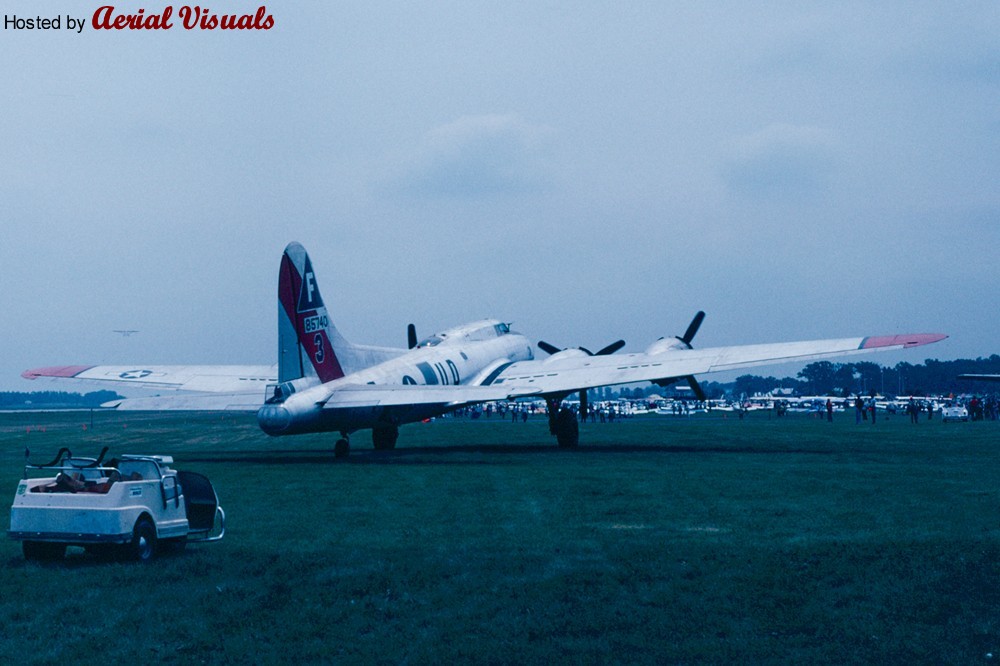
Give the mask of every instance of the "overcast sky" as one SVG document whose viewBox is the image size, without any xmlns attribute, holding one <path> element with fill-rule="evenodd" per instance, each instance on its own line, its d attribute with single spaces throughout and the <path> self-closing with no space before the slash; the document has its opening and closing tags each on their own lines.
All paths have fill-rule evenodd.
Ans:
<svg viewBox="0 0 1000 666">
<path fill-rule="evenodd" d="M 866 357 L 884 363 L 983 356 L 1000 352 L 997 322 L 1000 228 L 1000 3 L 995 2 L 682 2 L 292 2 L 268 4 L 273 30 L 241 32 L 163 31 L 66 31 L 65 13 L 88 19 L 101 3 L 3 1 L 5 16 L 63 16 L 62 30 L 1 32 L 0 145 L 0 391 L 75 387 L 21 380 L 25 368 L 60 364 L 271 363 L 276 360 L 276 274 L 284 245 L 295 239 L 309 250 L 327 306 L 344 335 L 359 342 L 405 346 L 407 322 L 421 335 L 484 316 L 503 318 L 532 339 L 595 348 L 621 337 L 636 351 L 662 335 L 680 335 L 699 308 L 709 313 L 695 343 L 704 346 L 905 332 L 943 332 L 951 339 L 907 354 Z M 258 5 L 232 0 L 209 5 L 216 12 L 254 11 Z M 118 8 L 159 12 L 165 4 L 131 3 Z M 113 329 L 138 329 L 124 338 Z"/>
</svg>

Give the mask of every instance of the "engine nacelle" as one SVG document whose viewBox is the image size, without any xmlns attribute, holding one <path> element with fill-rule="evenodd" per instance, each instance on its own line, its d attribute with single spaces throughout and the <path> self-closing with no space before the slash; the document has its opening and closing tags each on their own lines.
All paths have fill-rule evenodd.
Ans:
<svg viewBox="0 0 1000 666">
<path fill-rule="evenodd" d="M 692 347 L 677 337 L 663 337 L 651 344 L 645 351 L 646 354 L 653 355 L 663 353 L 672 350 L 687 350 Z"/>
<path fill-rule="evenodd" d="M 555 353 L 543 360 L 543 363 L 550 363 L 557 360 L 573 358 L 587 357 L 591 355 L 578 348 L 568 348 Z"/>
</svg>

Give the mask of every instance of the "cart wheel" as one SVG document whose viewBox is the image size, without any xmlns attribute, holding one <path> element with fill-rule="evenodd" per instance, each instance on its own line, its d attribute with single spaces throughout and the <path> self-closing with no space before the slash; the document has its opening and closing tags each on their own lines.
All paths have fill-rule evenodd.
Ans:
<svg viewBox="0 0 1000 666">
<path fill-rule="evenodd" d="M 25 559 L 29 561 L 50 561 L 62 559 L 65 556 L 66 544 L 59 543 L 28 541 L 22 541 L 22 549 Z"/>
<path fill-rule="evenodd" d="M 156 546 L 157 540 L 155 527 L 151 521 L 146 517 L 141 517 L 137 522 L 134 528 L 132 539 L 128 547 L 130 558 L 142 562 L 148 562 L 153 558 L 156 552 Z"/>
</svg>

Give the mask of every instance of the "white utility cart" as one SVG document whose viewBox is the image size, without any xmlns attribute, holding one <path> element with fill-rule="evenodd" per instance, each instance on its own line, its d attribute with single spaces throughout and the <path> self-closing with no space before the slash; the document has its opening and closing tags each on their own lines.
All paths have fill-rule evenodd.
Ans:
<svg viewBox="0 0 1000 666">
<path fill-rule="evenodd" d="M 97 458 L 74 457 L 68 449 L 61 449 L 54 460 L 47 464 L 32 464 L 26 460 L 24 478 L 19 482 L 11 509 L 9 537 L 22 542 L 24 557 L 29 560 L 48 560 L 62 558 L 68 545 L 82 546 L 90 552 L 121 555 L 141 561 L 149 561 L 161 548 L 181 550 L 187 542 L 219 541 L 225 533 L 225 516 L 211 482 L 200 473 L 172 470 L 173 457 L 160 455 L 123 455 L 104 464 L 105 448 Z"/>
</svg>

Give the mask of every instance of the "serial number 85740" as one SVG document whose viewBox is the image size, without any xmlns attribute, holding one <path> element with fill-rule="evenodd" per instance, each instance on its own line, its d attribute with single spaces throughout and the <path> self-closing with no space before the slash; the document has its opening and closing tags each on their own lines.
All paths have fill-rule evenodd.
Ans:
<svg viewBox="0 0 1000 666">
<path fill-rule="evenodd" d="M 325 315 L 315 316 L 306 318 L 303 323 L 305 333 L 309 333 L 319 331 L 325 329 L 328 325 L 328 317 Z"/>
</svg>

